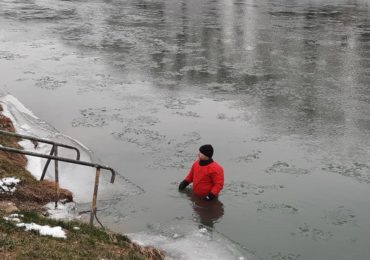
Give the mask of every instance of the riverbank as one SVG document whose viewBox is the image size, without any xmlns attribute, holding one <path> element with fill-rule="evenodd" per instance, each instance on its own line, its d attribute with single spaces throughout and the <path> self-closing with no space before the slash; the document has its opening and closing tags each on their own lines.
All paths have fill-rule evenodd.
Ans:
<svg viewBox="0 0 370 260">
<path fill-rule="evenodd" d="M 55 184 L 50 181 L 37 181 L 30 172 L 26 170 L 27 160 L 25 156 L 0 151 L 0 259 L 27 259 L 31 258 L 40 259 L 78 259 L 82 258 L 95 259 L 164 259 L 164 252 L 152 247 L 143 247 L 133 242 L 126 236 L 91 226 L 76 220 L 68 221 L 57 220 L 48 218 L 48 213 L 45 204 L 55 201 Z M 4 108 L 0 107 L 0 129 L 15 132 L 14 126 L 11 120 L 2 114 Z M 13 137 L 0 136 L 0 144 L 4 146 L 23 149 L 18 143 L 20 139 Z M 73 194 L 66 189 L 60 189 L 59 200 L 64 203 L 73 201 Z"/>
</svg>

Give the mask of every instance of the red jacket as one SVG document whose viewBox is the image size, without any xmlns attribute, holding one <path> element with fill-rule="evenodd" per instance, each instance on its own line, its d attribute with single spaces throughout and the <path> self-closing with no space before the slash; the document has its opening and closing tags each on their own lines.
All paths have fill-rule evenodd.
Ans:
<svg viewBox="0 0 370 260">
<path fill-rule="evenodd" d="M 207 196 L 209 192 L 212 192 L 216 197 L 222 189 L 224 185 L 224 171 L 221 165 L 220 166 L 217 162 L 213 162 L 205 166 L 201 166 L 199 163 L 199 159 L 193 163 L 191 170 L 185 179 L 187 182 L 192 183 L 193 181 L 193 192 L 198 196 L 202 197 Z"/>
</svg>

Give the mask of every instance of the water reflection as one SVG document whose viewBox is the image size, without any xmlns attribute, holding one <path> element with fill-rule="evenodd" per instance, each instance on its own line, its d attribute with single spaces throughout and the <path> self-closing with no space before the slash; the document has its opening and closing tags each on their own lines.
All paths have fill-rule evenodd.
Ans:
<svg viewBox="0 0 370 260">
<path fill-rule="evenodd" d="M 306 188 L 306 182 L 291 184 L 300 178 L 335 186 L 331 179 L 317 180 L 322 170 L 357 181 L 369 184 L 370 108 L 370 30 L 369 7 L 366 1 L 344 0 L 301 1 L 265 0 L 260 1 L 222 0 L 160 0 L 156 1 L 140 0 L 74 1 L 0 1 L 0 18 L 21 22 L 27 20 L 27 28 L 37 27 L 42 24 L 48 28 L 39 39 L 59 38 L 67 47 L 76 47 L 81 54 L 92 58 L 85 71 L 78 70 L 87 60 L 68 62 L 73 56 L 65 56 L 70 50 L 63 50 L 56 56 L 60 61 L 55 74 L 34 67 L 35 57 L 27 59 L 17 54 L 17 49 L 7 48 L 11 43 L 4 28 L 2 40 L 5 51 L 0 51 L 0 62 L 8 72 L 13 59 L 16 68 L 27 78 L 32 68 L 35 87 L 47 91 L 54 90 L 62 91 L 70 86 L 87 86 L 109 104 L 104 108 L 85 105 L 81 108 L 82 119 L 65 121 L 81 129 L 80 136 L 87 136 L 87 127 L 107 127 L 98 134 L 118 133 L 116 140 L 134 145 L 145 151 L 163 151 L 162 155 L 155 154 L 154 165 L 167 168 L 186 165 L 192 153 L 190 147 L 208 135 L 196 132 L 205 124 L 217 122 L 220 128 L 214 127 L 210 132 L 216 136 L 224 136 L 224 129 L 233 129 L 235 140 L 226 145 L 224 150 L 237 150 L 244 154 L 234 154 L 242 159 L 223 158 L 235 169 L 234 182 L 244 178 L 243 172 L 256 172 L 255 183 L 229 186 L 229 192 L 237 202 L 217 228 L 223 228 L 244 244 L 254 243 L 265 259 L 296 259 L 299 252 L 303 259 L 337 259 L 345 249 L 341 248 L 316 247 L 316 242 L 293 240 L 290 247 L 277 243 L 284 240 L 289 241 L 291 233 L 284 230 L 276 232 L 276 236 L 262 241 L 261 236 L 268 237 L 272 228 L 292 220 L 291 231 L 298 227 L 317 238 L 332 231 L 320 221 L 316 226 L 324 226 L 322 233 L 315 225 L 316 213 L 297 223 L 305 207 L 299 208 L 299 214 L 278 219 L 280 212 L 274 214 L 271 228 L 264 221 L 256 225 L 253 218 L 229 224 L 228 219 L 233 219 L 252 209 L 239 207 L 248 192 L 250 202 L 257 196 L 268 205 L 262 218 L 268 217 L 269 211 L 276 212 L 275 202 L 267 203 L 269 198 L 263 187 L 276 180 L 276 200 L 293 189 L 298 200 L 310 204 L 309 193 L 296 192 Z M 224 207 L 221 201 L 205 202 L 187 193 L 191 209 L 201 225 L 212 228 L 224 217 Z M 216 118 L 198 112 L 192 105 L 199 103 L 202 110 L 216 110 L 215 102 L 201 101 L 203 97 L 232 101 L 232 110 L 221 111 Z M 300 157 L 290 150 L 295 141 L 305 146 L 307 159 L 299 163 Z M 158 96 L 134 91 L 137 82 L 150 85 Z M 251 136 L 248 123 L 239 128 L 239 121 L 248 121 L 257 126 L 261 136 Z M 28 55 L 39 50 L 40 58 L 49 52 L 36 42 Z M 367 253 L 366 246 L 352 246 L 351 252 Z M 352 216 L 352 211 L 339 210 L 335 217 Z M 336 256 L 317 256 L 313 253 L 323 254 L 337 251 Z M 298 248 L 316 248 L 303 254 Z M 115 154 L 126 154 L 125 148 L 120 147 Z M 355 196 L 351 200 L 347 205 L 355 205 L 358 201 Z M 71 71 L 76 69 L 78 77 L 69 77 Z M 191 92 L 190 102 L 182 94 L 186 92 Z M 233 226 L 248 221 L 243 229 Z M 19 29 L 9 25 L 11 35 Z M 120 122 L 125 125 L 120 129 L 112 123 Z M 310 174 L 297 174 L 308 167 Z M 10 88 L 22 83 L 18 81 L 8 84 Z M 224 203 L 229 205 L 230 197 L 223 196 Z M 333 191 L 332 186 L 323 186 L 327 192 Z M 331 194 L 332 203 L 341 200 Z M 79 93 L 85 94 L 86 87 L 81 87 Z M 279 147 L 280 151 L 273 154 L 273 147 Z M 131 100 L 131 91 L 139 97 Z M 19 45 L 25 48 L 30 44 L 26 42 Z M 343 237 L 333 232 L 335 239 Z M 170 162 L 163 154 L 171 155 Z M 131 169 L 137 170 L 133 160 Z M 193 122 L 181 128 L 188 120 Z M 19 66 L 26 62 L 33 65 Z M 94 147 L 102 147 L 98 141 Z M 104 150 L 105 157 L 111 155 Z"/>
<path fill-rule="evenodd" d="M 195 214 L 197 219 L 199 219 L 199 223 L 209 228 L 213 229 L 215 224 L 224 216 L 224 206 L 222 202 L 218 199 L 214 199 L 213 201 L 206 201 L 194 195 L 191 190 L 186 190 L 184 193 L 191 202 L 192 204 L 193 211 Z"/>
</svg>

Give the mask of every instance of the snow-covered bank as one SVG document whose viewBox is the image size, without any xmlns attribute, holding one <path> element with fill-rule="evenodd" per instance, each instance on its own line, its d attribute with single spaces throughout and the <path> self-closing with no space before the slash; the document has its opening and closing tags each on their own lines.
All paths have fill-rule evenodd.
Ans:
<svg viewBox="0 0 370 260">
<path fill-rule="evenodd" d="M 92 152 L 78 141 L 60 133 L 51 126 L 37 117 L 12 95 L 5 95 L 0 98 L 0 103 L 3 107 L 3 114 L 12 120 L 17 133 L 51 140 L 76 147 L 80 150 L 81 156 L 80 160 L 89 162 L 93 161 L 92 156 Z M 80 203 L 87 203 L 91 201 L 93 192 L 95 168 L 93 168 L 59 162 L 60 185 L 65 188 L 69 189 L 74 194 L 74 200 Z M 35 178 L 40 179 L 46 160 L 46 159 L 30 156 L 26 156 L 28 161 L 27 165 L 27 169 Z M 40 143 L 36 147 L 30 140 L 24 140 L 19 143 L 25 150 L 38 153 L 49 154 L 52 147 L 48 144 Z M 60 148 L 59 151 L 59 156 L 75 159 L 76 155 L 76 151 Z M 110 192 L 111 187 L 103 183 L 99 188 L 99 197 L 102 198 Z M 54 168 L 53 163 L 51 163 L 46 174 L 46 179 L 54 180 Z M 109 180 L 108 177 L 103 176 L 104 180 Z"/>
<path fill-rule="evenodd" d="M 12 177 L 8 177 L 0 179 L 0 193 L 7 192 L 13 193 L 16 189 L 16 187 L 15 187 L 20 181 L 19 179 Z"/>
<path fill-rule="evenodd" d="M 60 226 L 56 226 L 52 227 L 48 225 L 41 225 L 34 223 L 25 223 L 21 222 L 21 218 L 25 217 L 24 216 L 19 214 L 12 214 L 7 217 L 3 217 L 4 220 L 17 223 L 16 226 L 19 227 L 25 227 L 26 232 L 27 231 L 34 230 L 34 231 L 38 231 L 40 235 L 45 236 L 50 236 L 58 238 L 67 238 L 65 231 Z"/>
</svg>

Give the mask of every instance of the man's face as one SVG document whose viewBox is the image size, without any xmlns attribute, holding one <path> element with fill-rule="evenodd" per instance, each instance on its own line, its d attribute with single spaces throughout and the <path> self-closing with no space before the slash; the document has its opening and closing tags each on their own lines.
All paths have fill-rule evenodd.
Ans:
<svg viewBox="0 0 370 260">
<path fill-rule="evenodd" d="M 207 160 L 210 158 L 206 156 L 200 152 L 198 152 L 198 156 L 199 160 Z"/>
</svg>

